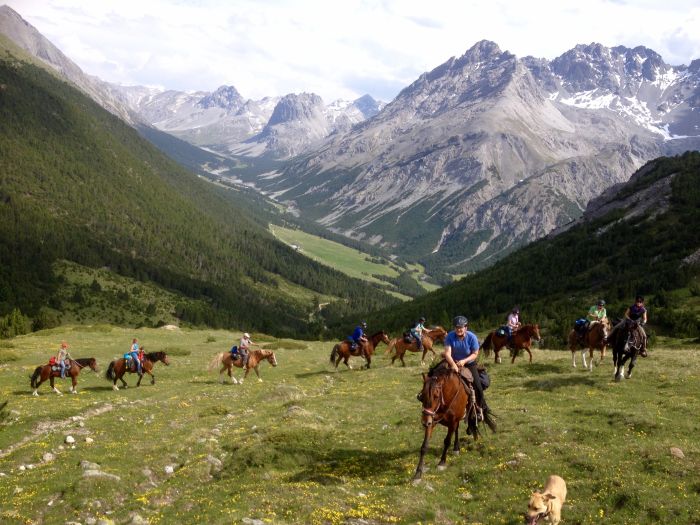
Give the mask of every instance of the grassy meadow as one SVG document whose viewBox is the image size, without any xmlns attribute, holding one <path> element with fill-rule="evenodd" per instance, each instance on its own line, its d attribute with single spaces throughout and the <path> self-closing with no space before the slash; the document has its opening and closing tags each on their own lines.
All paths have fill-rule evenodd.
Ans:
<svg viewBox="0 0 700 525">
<path fill-rule="evenodd" d="M 253 333 L 254 338 L 275 349 L 278 366 L 261 363 L 262 383 L 252 374 L 243 385 L 219 384 L 217 373 L 206 372 L 213 354 L 227 350 L 240 333 L 208 330 L 127 329 L 100 325 L 57 328 L 0 342 L 0 402 L 8 400 L 0 435 L 0 522 L 9 524 L 98 523 L 274 523 L 353 524 L 417 523 L 521 524 L 530 492 L 541 487 L 549 474 L 556 473 L 566 479 L 569 495 L 563 511 L 563 524 L 593 524 L 700 523 L 700 357 L 697 346 L 659 342 L 647 359 L 640 359 L 631 379 L 614 384 L 610 358 L 591 372 L 571 367 L 570 353 L 537 348 L 532 365 L 520 357 L 515 364 L 488 365 L 492 381 L 487 397 L 498 417 L 499 431 L 477 442 L 463 435 L 461 456 L 449 456 L 445 472 L 435 469 L 445 432 L 438 427 L 427 458 L 428 469 L 419 485 L 411 484 L 423 435 L 416 395 L 421 383 L 419 358 L 411 353 L 408 367 L 391 366 L 381 345 L 370 370 L 333 370 L 328 361 L 332 343 L 279 340 Z M 44 363 L 64 338 L 70 343 L 73 357 L 96 356 L 102 373 L 81 372 L 77 395 L 69 395 L 67 381 L 56 382 L 65 395 L 58 397 L 42 384 L 39 397 L 32 397 L 28 377 L 36 365 Z M 126 350 L 132 337 L 137 337 L 148 351 L 164 350 L 171 355 L 171 366 L 155 365 L 156 383 L 114 392 L 103 376 L 108 363 Z M 671 454 L 671 447 L 682 449 L 683 459 Z M 74 446 L 64 444 L 67 434 L 75 439 Z"/>
</svg>

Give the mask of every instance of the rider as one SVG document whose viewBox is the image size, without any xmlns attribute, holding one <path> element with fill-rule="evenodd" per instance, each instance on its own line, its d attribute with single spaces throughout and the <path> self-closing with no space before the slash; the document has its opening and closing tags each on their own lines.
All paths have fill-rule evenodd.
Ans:
<svg viewBox="0 0 700 525">
<path fill-rule="evenodd" d="M 484 396 L 482 383 L 479 375 L 476 362 L 479 355 L 479 343 L 476 335 L 472 332 L 467 330 L 468 321 L 466 317 L 459 315 L 453 319 L 454 330 L 448 333 L 445 339 L 444 344 L 445 350 L 444 354 L 445 358 L 454 371 L 459 372 L 460 367 L 467 367 L 470 371 L 472 375 L 478 405 L 483 409 L 484 415 L 489 412 Z"/>
<path fill-rule="evenodd" d="M 509 314 L 507 318 L 507 322 L 505 326 L 507 333 L 508 339 L 508 343 L 510 343 L 512 339 L 513 332 L 517 330 L 521 325 L 519 318 L 519 314 L 520 312 L 518 307 L 514 307 Z"/>
<path fill-rule="evenodd" d="M 141 362 L 139 358 L 140 351 L 138 342 L 136 338 L 133 338 L 129 353 L 136 364 L 138 374 L 141 375 L 142 373 L 142 367 Z"/>
<path fill-rule="evenodd" d="M 639 353 L 643 358 L 648 356 L 646 349 L 647 345 L 647 338 L 646 333 L 643 327 L 647 322 L 647 310 L 644 305 L 644 297 L 638 295 L 635 299 L 635 303 L 626 309 L 624 317 L 629 320 L 638 322 L 642 335 L 643 340 L 642 349 Z"/>
<path fill-rule="evenodd" d="M 66 369 L 65 360 L 72 359 L 68 351 L 69 346 L 67 342 L 63 341 L 60 346 L 59 350 L 56 357 L 57 362 L 61 368 L 60 377 L 65 379 L 65 371 Z"/>
<path fill-rule="evenodd" d="M 587 332 L 592 322 L 603 322 L 607 317 L 605 305 L 606 304 L 603 299 L 599 299 L 596 304 L 590 307 L 587 314 L 584 323 L 580 320 L 576 322 L 574 328 L 581 340 Z"/>
<path fill-rule="evenodd" d="M 410 331 L 412 335 L 416 342 L 417 348 L 419 351 L 422 350 L 422 334 L 426 329 L 424 325 L 427 319 L 423 316 L 421 316 L 415 325 Z"/>
<path fill-rule="evenodd" d="M 365 352 L 364 350 L 365 344 L 368 340 L 365 334 L 365 331 L 367 327 L 367 323 L 363 320 L 354 330 L 351 338 L 353 342 L 353 349 L 359 347 L 363 356 Z"/>
<path fill-rule="evenodd" d="M 247 368 L 247 365 L 249 357 L 249 350 L 251 346 L 259 346 L 258 344 L 253 342 L 249 333 L 245 332 L 241 338 L 238 350 L 243 360 L 242 365 L 243 368 Z"/>
</svg>

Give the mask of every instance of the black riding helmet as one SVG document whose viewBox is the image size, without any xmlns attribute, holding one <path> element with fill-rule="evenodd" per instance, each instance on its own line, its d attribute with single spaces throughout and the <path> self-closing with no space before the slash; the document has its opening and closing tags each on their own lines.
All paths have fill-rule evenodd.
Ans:
<svg viewBox="0 0 700 525">
<path fill-rule="evenodd" d="M 423 316 L 422 315 L 419 319 L 419 323 L 420 322 L 422 323 L 426 321 L 426 318 Z"/>
<path fill-rule="evenodd" d="M 598 306 L 605 306 L 606 302 L 602 299 L 599 299 L 597 303 Z"/>
<path fill-rule="evenodd" d="M 468 319 L 464 316 L 460 315 L 453 318 L 453 325 L 454 327 L 458 327 L 467 326 L 468 322 Z"/>
<path fill-rule="evenodd" d="M 361 328 L 366 328 L 367 326 L 366 320 L 365 322 L 364 320 L 360 322 L 360 325 L 363 327 Z"/>
</svg>

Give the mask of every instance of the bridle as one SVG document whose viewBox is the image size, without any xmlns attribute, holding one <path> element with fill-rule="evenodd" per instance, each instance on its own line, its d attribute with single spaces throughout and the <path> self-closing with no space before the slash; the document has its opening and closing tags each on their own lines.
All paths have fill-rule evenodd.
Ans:
<svg viewBox="0 0 700 525">
<path fill-rule="evenodd" d="M 424 424 L 425 427 L 437 425 L 446 415 L 457 397 L 456 393 L 440 416 L 439 417 L 437 411 L 424 406 L 421 413 L 429 418 Z M 428 388 L 429 393 L 434 388 L 440 388 L 439 396 L 440 395 L 438 406 L 439 407 L 445 404 L 443 392 L 443 385 L 438 383 L 439 376 L 432 376 L 429 381 L 435 386 L 429 385 Z M 430 396 L 431 400 L 432 396 Z"/>
</svg>

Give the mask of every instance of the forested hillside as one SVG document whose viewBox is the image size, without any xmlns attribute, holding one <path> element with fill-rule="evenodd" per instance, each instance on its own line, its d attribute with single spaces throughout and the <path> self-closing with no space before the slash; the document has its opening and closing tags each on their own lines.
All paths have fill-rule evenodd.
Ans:
<svg viewBox="0 0 700 525">
<path fill-rule="evenodd" d="M 548 334 L 561 342 L 575 319 L 582 316 L 598 297 L 607 299 L 609 316 L 620 316 L 638 293 L 649 295 L 650 321 L 653 329 L 684 337 L 697 336 L 700 329 L 700 176 L 700 152 L 690 152 L 681 156 L 651 161 L 608 200 L 613 206 L 616 200 L 625 204 L 597 218 L 586 221 L 555 237 L 540 240 L 509 256 L 492 267 L 464 278 L 458 282 L 408 303 L 368 315 L 373 327 L 395 330 L 401 329 L 421 314 L 427 316 L 429 323 L 448 324 L 454 314 L 468 315 L 477 330 L 491 329 L 504 322 L 506 313 L 515 305 L 520 305 L 523 322 L 540 322 Z M 658 188 L 669 187 L 668 197 Z"/>
<path fill-rule="evenodd" d="M 106 267 L 119 274 L 144 281 L 150 281 L 188 297 L 206 300 L 204 308 L 185 303 L 178 313 L 183 321 L 214 326 L 248 327 L 273 333 L 307 337 L 318 330 L 318 323 L 310 323 L 313 305 L 281 290 L 285 282 L 338 298 L 334 312 L 376 309 L 394 302 L 386 294 L 305 258 L 273 238 L 263 227 L 248 219 L 233 206 L 226 190 L 205 182 L 173 162 L 117 118 L 103 110 L 79 92 L 43 70 L 5 51 L 0 59 L 0 318 L 17 309 L 35 319 L 50 305 L 60 318 L 60 304 L 55 297 L 59 283 L 52 271 L 52 262 L 63 259 L 93 268 Z"/>
</svg>

